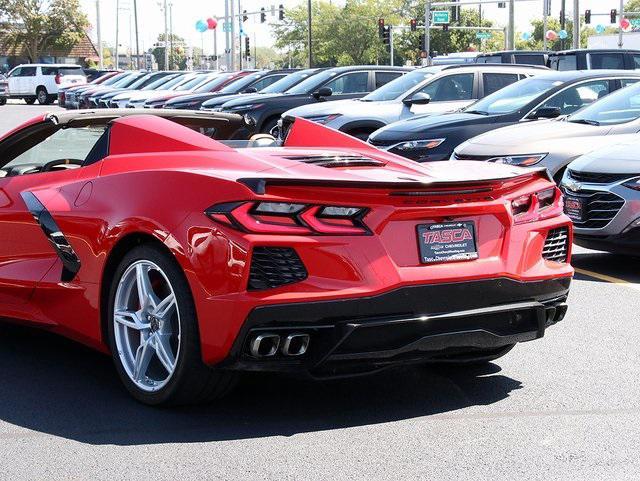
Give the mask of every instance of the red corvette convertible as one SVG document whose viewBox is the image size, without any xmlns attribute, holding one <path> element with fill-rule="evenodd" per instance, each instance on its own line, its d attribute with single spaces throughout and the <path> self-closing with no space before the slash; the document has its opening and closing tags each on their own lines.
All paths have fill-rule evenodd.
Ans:
<svg viewBox="0 0 640 481">
<path fill-rule="evenodd" d="M 562 319 L 573 270 L 569 263 L 572 225 L 562 212 L 562 196 L 545 172 L 492 164 L 455 162 L 416 164 L 314 123 L 297 119 L 281 147 L 262 135 L 247 142 L 230 141 L 247 127 L 240 115 L 171 111 L 142 112 L 130 109 L 48 115 L 31 120 L 0 139 L 0 319 L 31 324 L 56 332 L 111 354 L 123 383 L 136 399 L 153 405 L 199 402 L 225 394 L 239 371 L 283 371 L 324 377 L 360 374 L 396 365 L 423 362 L 465 363 L 493 361 L 518 343 L 543 337 L 546 328 Z"/>
</svg>

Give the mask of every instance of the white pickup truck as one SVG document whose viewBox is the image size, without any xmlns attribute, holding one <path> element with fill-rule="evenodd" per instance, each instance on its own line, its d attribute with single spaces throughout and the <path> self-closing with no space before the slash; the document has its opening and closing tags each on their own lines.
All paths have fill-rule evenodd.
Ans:
<svg viewBox="0 0 640 481">
<path fill-rule="evenodd" d="M 59 88 L 72 86 L 86 83 L 86 77 L 81 66 L 72 64 L 22 64 L 11 70 L 7 76 L 8 87 L 7 98 L 22 99 L 28 104 L 33 104 L 36 100 L 43 105 L 51 103 L 56 99 Z"/>
</svg>

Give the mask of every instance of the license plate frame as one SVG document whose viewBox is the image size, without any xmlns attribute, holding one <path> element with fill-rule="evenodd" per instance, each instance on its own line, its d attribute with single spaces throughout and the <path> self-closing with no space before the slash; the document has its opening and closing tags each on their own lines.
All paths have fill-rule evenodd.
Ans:
<svg viewBox="0 0 640 481">
<path fill-rule="evenodd" d="M 420 262 L 424 264 L 465 261 L 473 260 L 478 258 L 476 227 L 474 221 L 467 220 L 463 221 L 452 221 L 416 225 L 417 239 L 419 248 Z"/>
<path fill-rule="evenodd" d="M 581 222 L 584 220 L 585 212 L 585 199 L 575 196 L 565 194 L 564 205 L 564 210 L 567 216 L 573 221 Z"/>
</svg>

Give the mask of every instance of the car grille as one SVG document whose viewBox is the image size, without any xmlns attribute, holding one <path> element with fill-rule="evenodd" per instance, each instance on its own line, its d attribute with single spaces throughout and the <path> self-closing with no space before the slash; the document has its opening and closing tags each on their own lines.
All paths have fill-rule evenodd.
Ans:
<svg viewBox="0 0 640 481">
<path fill-rule="evenodd" d="M 591 229 L 603 228 L 616 216 L 625 203 L 624 199 L 612 193 L 583 190 L 579 192 L 569 192 L 568 195 L 583 198 L 585 203 L 584 210 L 584 216 L 582 221 L 573 220 L 575 227 Z"/>
<path fill-rule="evenodd" d="M 487 161 L 493 159 L 497 157 L 501 157 L 498 155 L 485 155 L 463 154 L 455 152 L 453 154 L 453 158 L 456 160 L 466 160 Z"/>
<path fill-rule="evenodd" d="M 249 290 L 260 290 L 273 288 L 305 280 L 308 274 L 305 267 L 295 250 L 291 248 L 275 247 L 256 247 L 253 252 L 248 287 Z"/>
<path fill-rule="evenodd" d="M 597 184 L 608 184 L 631 178 L 636 177 L 640 174 L 625 174 L 603 173 L 576 171 L 569 169 L 569 176 L 576 181 Z"/>
<path fill-rule="evenodd" d="M 542 253 L 542 257 L 547 260 L 564 263 L 567 262 L 568 248 L 568 227 L 561 227 L 549 231 L 546 238 Z"/>
</svg>

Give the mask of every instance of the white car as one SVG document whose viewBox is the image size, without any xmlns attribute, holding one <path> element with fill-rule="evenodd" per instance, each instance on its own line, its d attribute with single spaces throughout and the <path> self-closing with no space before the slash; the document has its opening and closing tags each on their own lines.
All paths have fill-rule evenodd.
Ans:
<svg viewBox="0 0 640 481">
<path fill-rule="evenodd" d="M 57 97 L 59 88 L 67 87 L 84 84 L 87 80 L 81 66 L 72 64 L 22 64 L 11 70 L 7 75 L 8 87 L 7 98 L 22 99 L 28 104 L 33 104 L 36 100 L 43 105 L 53 102 Z"/>
</svg>

